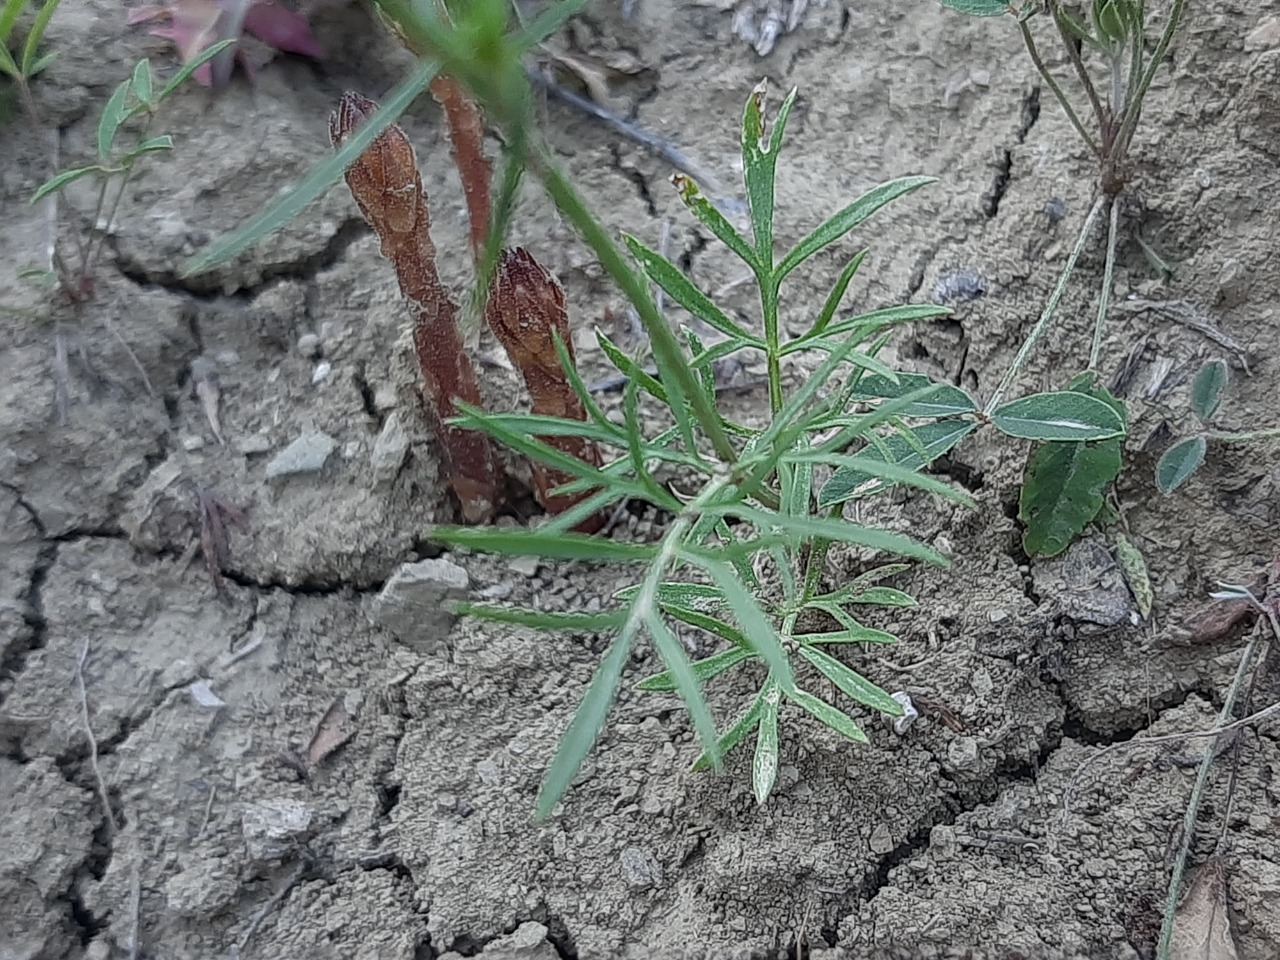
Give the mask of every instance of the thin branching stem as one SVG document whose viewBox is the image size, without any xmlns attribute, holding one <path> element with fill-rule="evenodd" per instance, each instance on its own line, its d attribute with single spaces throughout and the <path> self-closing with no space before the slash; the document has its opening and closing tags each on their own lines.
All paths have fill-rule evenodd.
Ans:
<svg viewBox="0 0 1280 960">
<path fill-rule="evenodd" d="M 1076 42 L 1064 25 L 1057 3 L 1052 6 L 1050 15 L 1061 38 L 1069 59 L 1085 91 L 1095 115 L 1100 133 L 1102 137 L 1104 152 L 1110 139 L 1110 123 L 1109 112 L 1101 100 L 1091 79 Z"/>
<path fill-rule="evenodd" d="M 1101 152 L 1097 143 L 1085 127 L 1058 82 L 1044 64 L 1027 23 L 1019 21 L 1019 28 L 1029 55 L 1038 72 L 1054 94 L 1076 131 L 1095 155 L 1101 156 Z"/>
<path fill-rule="evenodd" d="M 1115 154 L 1122 157 L 1126 155 L 1138 121 L 1147 92 L 1157 72 L 1165 60 L 1169 46 L 1185 12 L 1186 0 L 1174 0 L 1169 16 L 1169 20 L 1148 66 L 1142 75 L 1137 88 L 1132 94 L 1115 143 Z"/>
<path fill-rule="evenodd" d="M 984 408 L 984 412 L 988 417 L 999 406 L 1005 394 L 1022 369 L 1055 312 L 1094 225 L 1108 198 L 1100 194 L 1095 200 L 1087 216 L 1061 275 L 1036 325 L 1025 341 L 999 385 Z"/>
<path fill-rule="evenodd" d="M 1244 443 L 1276 437 L 1280 437 L 1280 426 L 1253 431 L 1232 433 L 1228 432 L 1212 432 L 1205 435 L 1207 439 L 1224 442 L 1239 442 Z"/>
<path fill-rule="evenodd" d="M 1120 198 L 1116 196 L 1109 197 L 1111 207 L 1103 278 L 1088 367 L 1089 370 L 1096 370 L 1098 366 L 1104 327 L 1107 319 L 1112 288 L 1119 226 Z"/>
</svg>

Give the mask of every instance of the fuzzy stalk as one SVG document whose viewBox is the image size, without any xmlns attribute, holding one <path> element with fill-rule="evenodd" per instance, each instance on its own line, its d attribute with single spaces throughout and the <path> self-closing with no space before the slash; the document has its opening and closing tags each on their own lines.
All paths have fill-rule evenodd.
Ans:
<svg viewBox="0 0 1280 960">
<path fill-rule="evenodd" d="M 457 308 L 437 272 L 428 205 L 412 145 L 399 125 L 392 125 L 374 140 L 345 173 L 346 182 L 362 214 L 379 237 L 382 255 L 393 265 L 401 291 L 414 311 L 414 346 L 422 376 L 425 407 L 442 451 L 448 479 L 459 499 L 463 515 L 470 522 L 480 522 L 492 516 L 497 500 L 498 476 L 489 439 L 480 433 L 447 425 L 446 421 L 455 415 L 455 399 L 480 408 L 481 404 L 476 375 L 457 325 Z M 347 92 L 330 119 L 330 137 L 335 148 L 377 109 L 377 105 L 359 94 Z"/>
</svg>

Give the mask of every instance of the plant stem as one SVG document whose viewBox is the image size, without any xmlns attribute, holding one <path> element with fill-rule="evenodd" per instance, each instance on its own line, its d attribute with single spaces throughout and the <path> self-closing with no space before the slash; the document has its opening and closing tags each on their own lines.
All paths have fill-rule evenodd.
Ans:
<svg viewBox="0 0 1280 960">
<path fill-rule="evenodd" d="M 1051 8 L 1050 15 L 1061 37 L 1069 59 L 1085 91 L 1095 115 L 1103 142 L 1104 152 L 1110 139 L 1109 132 L 1110 123 L 1108 111 L 1099 97 L 1078 49 L 1076 40 L 1070 34 L 1064 25 L 1055 2 Z"/>
<path fill-rule="evenodd" d="M 763 323 L 766 345 L 770 409 L 771 414 L 775 415 L 783 408 L 783 398 L 780 367 L 780 354 L 778 311 L 778 286 L 768 278 L 763 278 L 759 284 Z"/>
<path fill-rule="evenodd" d="M 1100 194 L 1093 203 L 1062 273 L 1036 325 L 1022 346 L 999 385 L 984 408 L 984 414 L 988 416 L 998 407 L 1008 389 L 1021 371 L 1056 310 L 1096 220 L 1107 200 L 1106 196 Z"/>
<path fill-rule="evenodd" d="M 1217 741 L 1216 736 L 1208 743 L 1189 799 L 1182 826 L 1182 839 L 1172 872 L 1156 956 L 1156 960 L 1169 960 L 1172 934 L 1182 880 L 1190 847 L 1194 838 L 1196 823 L 1209 773 L 1217 752 L 1215 748 Z M 1259 639 L 1256 635 L 1246 648 L 1219 714 L 1217 726 L 1223 726 L 1230 721 L 1237 695 L 1243 683 L 1243 679 L 1259 645 Z"/>
<path fill-rule="evenodd" d="M 1111 206 L 1103 282 L 1100 292 L 1098 309 L 1088 367 L 1089 370 L 1096 370 L 1098 365 L 1103 331 L 1107 317 L 1112 290 L 1119 219 L 1120 201 L 1118 196 L 1109 196 Z"/>
<path fill-rule="evenodd" d="M 1167 55 L 1168 48 L 1185 12 L 1186 0 L 1174 0 L 1169 16 L 1168 22 L 1150 62 L 1128 104 L 1123 121 L 1115 142 L 1115 155 L 1122 157 L 1126 155 L 1136 127 L 1146 95 L 1156 73 Z"/>
<path fill-rule="evenodd" d="M 1026 22 L 1019 22 L 1019 27 L 1030 57 L 1038 72 L 1052 91 L 1067 115 L 1074 128 L 1095 155 L 1101 156 L 1101 152 L 1097 144 L 1082 123 L 1058 82 L 1048 70 L 1040 56 L 1029 28 Z"/>
<path fill-rule="evenodd" d="M 1234 433 L 1224 433 L 1213 432 L 1205 434 L 1207 439 L 1224 442 L 1239 442 L 1244 443 L 1276 437 L 1280 437 L 1280 426 L 1253 431 Z"/>
<path fill-rule="evenodd" d="M 737 454 L 717 412 L 690 370 L 678 342 L 653 302 L 646 285 L 629 266 L 599 220 L 594 217 L 570 182 L 547 155 L 544 149 L 530 153 L 536 164 L 536 172 L 556 206 L 577 229 L 609 275 L 634 305 L 647 332 L 653 349 L 667 354 L 668 369 L 679 382 L 678 387 L 688 400 L 698 423 L 709 439 L 718 458 L 728 465 L 737 462 Z"/>
</svg>

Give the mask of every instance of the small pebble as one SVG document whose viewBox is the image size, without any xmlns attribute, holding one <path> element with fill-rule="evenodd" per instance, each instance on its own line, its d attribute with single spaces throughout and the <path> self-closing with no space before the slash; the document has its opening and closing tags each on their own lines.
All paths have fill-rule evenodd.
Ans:
<svg viewBox="0 0 1280 960">
<path fill-rule="evenodd" d="M 205 446 L 205 442 L 203 438 L 197 435 L 187 435 L 182 437 L 181 444 L 184 450 L 188 452 L 193 452 L 201 449 Z"/>
<path fill-rule="evenodd" d="M 271 448 L 272 444 L 270 438 L 263 434 L 258 434 L 235 438 L 232 442 L 233 449 L 238 453 L 244 456 L 267 453 Z"/>
<path fill-rule="evenodd" d="M 320 355 L 321 351 L 321 341 L 319 336 L 314 333 L 306 333 L 299 337 L 297 343 L 297 347 L 300 353 L 305 357 L 314 359 Z"/>
<path fill-rule="evenodd" d="M 945 271 L 939 275 L 933 289 L 933 299 L 939 303 L 972 301 L 983 296 L 986 291 L 985 281 L 976 269 L 967 267 Z"/>
<path fill-rule="evenodd" d="M 1065 201 L 1057 197 L 1052 197 L 1046 203 L 1043 210 L 1051 225 L 1055 225 L 1065 218 L 1068 211 Z"/>
<path fill-rule="evenodd" d="M 300 436 L 270 460 L 266 467 L 266 475 L 267 479 L 297 474 L 317 472 L 322 469 L 326 461 L 337 445 L 335 440 L 322 432 L 314 431 Z"/>
<path fill-rule="evenodd" d="M 312 376 L 312 384 L 318 384 L 329 376 L 332 370 L 331 364 L 326 361 L 322 361 L 315 366 Z"/>
<path fill-rule="evenodd" d="M 538 571 L 541 561 L 536 557 L 517 557 L 510 561 L 507 565 L 511 571 L 526 577 L 533 577 Z"/>
</svg>

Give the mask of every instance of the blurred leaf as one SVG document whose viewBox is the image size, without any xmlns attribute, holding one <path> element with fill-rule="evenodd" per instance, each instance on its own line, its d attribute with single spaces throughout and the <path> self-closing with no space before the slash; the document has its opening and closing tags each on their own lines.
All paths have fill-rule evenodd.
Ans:
<svg viewBox="0 0 1280 960">
<path fill-rule="evenodd" d="M 132 77 L 133 90 L 136 97 L 143 105 L 150 107 L 153 102 L 153 87 L 152 74 L 149 60 L 144 58 L 136 64 Z"/>
<path fill-rule="evenodd" d="M 48 61 L 48 57 L 37 59 L 38 46 L 42 41 L 51 18 L 59 6 L 60 0 L 45 0 L 36 16 L 25 42 L 22 53 L 21 73 L 28 79 L 33 78 Z"/>
<path fill-rule="evenodd" d="M 235 44 L 235 38 L 228 38 L 217 42 L 209 46 L 192 59 L 184 64 L 164 86 L 155 98 L 155 103 L 160 103 L 166 99 L 173 93 L 202 66 Z"/>
<path fill-rule="evenodd" d="M 619 348 L 601 331 L 597 328 L 595 332 L 598 343 L 612 364 L 622 373 L 634 381 L 663 404 L 670 405 L 667 393 L 662 384 Z"/>
<path fill-rule="evenodd" d="M 735 647 L 694 662 L 691 666 L 693 675 L 699 682 L 705 682 L 732 668 L 738 664 L 755 656 L 751 650 L 740 647 Z M 665 671 L 638 682 L 637 688 L 648 691 L 668 692 L 676 690 L 676 684 L 670 671 Z"/>
<path fill-rule="evenodd" d="M 135 158 L 146 153 L 168 151 L 173 149 L 174 145 L 172 137 L 166 134 L 150 138 L 139 143 L 128 152 L 127 157 Z"/>
<path fill-rule="evenodd" d="M 847 542 L 904 556 L 915 557 L 940 566 L 950 566 L 950 560 L 933 549 L 905 536 L 884 530 L 867 527 L 841 519 L 813 517 L 789 517 L 769 513 L 741 503 L 709 508 L 711 512 L 734 516 L 753 524 L 763 535 L 776 528 L 794 538 L 793 543 L 806 538 L 818 538 L 838 542 Z"/>
<path fill-rule="evenodd" d="M 992 412 L 991 421 L 999 429 L 1010 436 L 1043 441 L 1076 441 L 1099 440 L 1125 435 L 1125 424 L 1122 416 L 1108 403 L 1086 394 L 1071 391 L 1036 394 L 1004 405 Z"/>
<path fill-rule="evenodd" d="M 886 460 L 879 449 L 868 448 L 854 455 L 828 453 L 820 451 L 802 451 L 787 456 L 786 460 L 792 462 L 815 462 L 866 475 L 870 478 L 884 481 L 887 485 L 893 483 L 903 483 L 956 501 L 971 507 L 977 506 L 972 497 L 961 489 L 946 481 L 920 472 L 919 465 L 904 465 L 893 458 Z M 912 453 L 916 459 L 921 459 L 919 451 L 913 448 Z M 899 433 L 895 437 L 905 442 L 908 438 Z M 926 457 L 930 452 L 925 448 Z"/>
<path fill-rule="evenodd" d="M 452 605 L 451 609 L 460 616 L 471 616 L 491 621 L 520 625 L 545 630 L 570 630 L 584 632 L 601 632 L 619 629 L 626 623 L 627 611 L 622 609 L 593 613 L 570 611 L 546 611 L 479 603 L 461 602 Z"/>
<path fill-rule="evenodd" d="M 887 459 L 900 469 L 917 470 L 944 454 L 975 429 L 976 423 L 966 420 L 945 420 L 914 427 L 912 433 L 926 451 L 923 458 L 900 432 L 884 438 L 883 449 L 866 448 L 857 455 L 861 461 L 870 463 Z M 881 478 L 880 467 L 873 470 L 850 466 L 841 466 L 835 471 L 819 493 L 818 504 L 820 508 L 826 508 L 843 502 L 857 495 L 864 484 Z M 879 491 L 882 487 L 866 490 L 863 495 Z"/>
<path fill-rule="evenodd" d="M 757 741 L 753 759 L 753 789 L 758 804 L 764 804 L 768 798 L 776 781 L 779 757 L 778 724 L 778 712 L 781 694 L 776 684 L 768 684 L 762 692 L 762 707 L 759 715 Z"/>
<path fill-rule="evenodd" d="M 845 265 L 828 295 L 820 312 L 812 328 L 806 333 L 804 337 L 815 337 L 820 335 L 827 329 L 839 308 L 850 283 L 869 251 L 865 248 L 860 251 Z"/>
<path fill-rule="evenodd" d="M 777 114 L 769 146 L 762 143 L 767 124 L 765 114 L 766 82 L 762 81 L 749 96 L 743 117 L 741 142 L 744 177 L 755 242 L 755 249 L 759 273 L 765 275 L 773 269 L 773 228 L 775 193 L 775 176 L 779 145 L 790 113 L 795 101 L 797 91 L 794 87 L 784 100 Z"/>
<path fill-rule="evenodd" d="M 1115 536 L 1115 557 L 1140 613 L 1144 619 L 1149 618 L 1153 607 L 1154 595 L 1144 556 L 1138 548 L 1122 533 L 1117 532 Z"/>
<path fill-rule="evenodd" d="M 1178 442 L 1165 451 L 1158 461 L 1156 471 L 1156 483 L 1159 490 L 1167 496 L 1187 481 L 1190 477 L 1202 464 L 1206 453 L 1206 439 L 1202 436 L 1195 436 Z"/>
<path fill-rule="evenodd" d="M 812 331 L 785 344 L 782 351 L 783 355 L 810 348 L 816 342 L 839 342 L 847 335 L 854 338 L 855 343 L 860 343 L 877 330 L 891 325 L 951 315 L 951 308 L 936 304 L 905 304 L 876 310 L 831 324 L 818 333 Z"/>
<path fill-rule="evenodd" d="M 582 701 L 560 742 L 539 791 L 535 812 L 539 819 L 547 817 L 564 795 L 594 744 L 616 695 L 622 673 L 629 659 L 639 625 L 635 618 L 631 618 L 611 645 L 590 683 Z"/>
<path fill-rule="evenodd" d="M 879 185 L 854 201 L 831 217 L 798 243 L 796 247 L 784 257 L 775 272 L 775 282 L 780 282 L 788 273 L 805 260 L 851 231 L 887 204 L 927 184 L 935 182 L 935 177 L 912 176 L 898 179 Z"/>
<path fill-rule="evenodd" d="M 445 526 L 432 529 L 428 535 L 428 540 L 481 552 L 512 556 L 536 556 L 546 559 L 603 561 L 618 563 L 647 562 L 656 557 L 657 545 L 617 542 L 593 536 L 569 533 L 558 533 L 553 536 L 545 536 L 538 532 L 494 528 L 450 527 Z"/>
<path fill-rule="evenodd" d="M 107 174 L 106 169 L 99 165 L 89 165 L 60 172 L 40 186 L 35 192 L 29 202 L 33 205 L 50 193 L 60 189 L 68 184 L 91 174 Z"/>
<path fill-rule="evenodd" d="M 690 555 L 688 559 L 706 571 L 719 584 L 732 611 L 749 643 L 768 666 L 771 676 L 784 692 L 789 692 L 794 686 L 794 678 L 789 659 L 783 648 L 772 621 L 740 580 L 733 568 L 722 562 L 704 556 Z"/>
<path fill-rule="evenodd" d="M 686 653 L 679 639 L 663 620 L 657 610 L 647 610 L 644 616 L 644 623 L 667 670 L 688 710 L 695 730 L 713 767 L 718 769 L 721 763 L 721 757 L 714 720 L 701 689 L 699 680 L 691 666 Z"/>
<path fill-rule="evenodd" d="M 1198 372 L 1191 385 L 1190 402 L 1194 413 L 1203 421 L 1211 420 L 1219 405 L 1228 380 L 1228 367 L 1222 359 L 1215 359 L 1204 364 Z"/>
<path fill-rule="evenodd" d="M 657 602 L 663 605 L 673 605 L 707 613 L 717 613 L 727 609 L 727 602 L 721 589 L 715 586 L 697 583 L 665 582 L 659 585 L 656 594 Z M 640 591 L 640 585 L 634 585 L 622 589 L 613 594 L 615 599 L 630 601 Z"/>
<path fill-rule="evenodd" d="M 874 586 L 850 596 L 846 602 L 895 607 L 912 607 L 917 605 L 915 598 L 905 592 L 894 588 L 882 586 Z"/>
<path fill-rule="evenodd" d="M 358 158 L 379 134 L 396 122 L 400 115 L 430 83 L 438 70 L 434 62 L 424 61 L 417 64 L 408 77 L 390 94 L 370 120 L 347 138 L 340 148 L 314 167 L 299 183 L 244 226 L 210 246 L 207 250 L 188 261 L 179 273 L 184 278 L 194 276 L 235 257 L 290 221 L 342 177 L 347 167 Z M 179 78 L 175 77 L 160 95 L 162 100 Z"/>
</svg>

